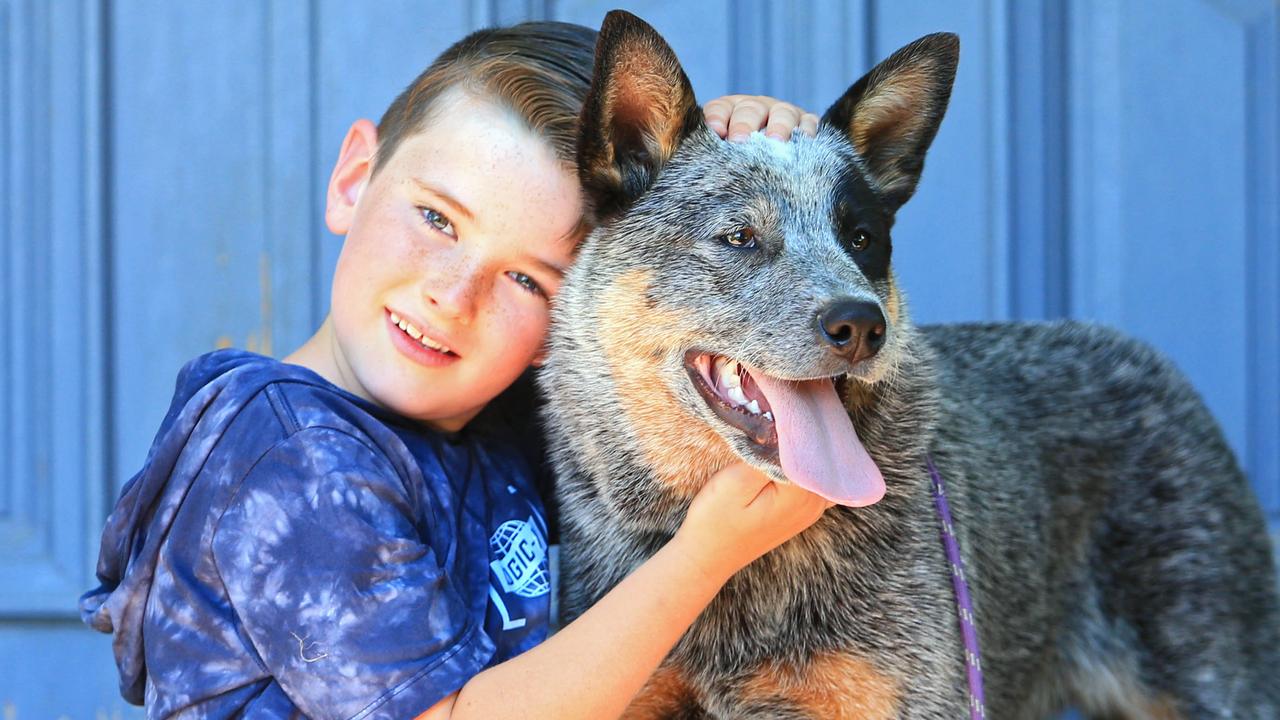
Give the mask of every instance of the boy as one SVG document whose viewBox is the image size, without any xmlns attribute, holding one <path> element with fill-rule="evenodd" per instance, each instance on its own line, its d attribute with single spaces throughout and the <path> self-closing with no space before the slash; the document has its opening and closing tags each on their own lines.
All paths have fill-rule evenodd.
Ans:
<svg viewBox="0 0 1280 720">
<path fill-rule="evenodd" d="M 546 524 L 529 468 L 506 439 L 472 421 L 482 409 L 540 357 L 552 300 L 585 226 L 573 162 L 577 112 L 589 83 L 594 32 L 556 22 L 474 33 L 444 53 L 389 109 L 378 127 L 360 120 L 348 132 L 329 184 L 325 223 L 346 240 L 335 272 L 330 313 L 314 336 L 282 362 L 236 350 L 212 352 L 187 364 L 143 470 L 130 481 L 104 532 L 98 588 L 81 599 L 85 621 L 111 633 L 126 699 L 146 703 L 149 715 L 365 717 L 616 717 L 689 624 L 735 571 L 813 522 L 827 506 L 821 499 L 738 466 L 719 473 L 696 498 L 677 536 L 590 611 L 547 641 Z M 769 129 L 787 134 L 801 121 L 795 109 L 780 105 Z M 728 102 L 709 123 L 729 129 Z"/>
</svg>

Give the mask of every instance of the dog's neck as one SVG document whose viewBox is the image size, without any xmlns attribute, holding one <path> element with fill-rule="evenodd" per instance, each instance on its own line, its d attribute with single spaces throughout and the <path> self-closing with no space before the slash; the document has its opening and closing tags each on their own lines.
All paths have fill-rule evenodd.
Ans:
<svg viewBox="0 0 1280 720">
<path fill-rule="evenodd" d="M 859 437 L 884 471 L 886 464 L 904 469 L 919 467 L 933 440 L 940 414 L 941 397 L 938 385 L 935 352 L 920 332 L 911 324 L 905 323 L 897 330 L 905 334 L 899 363 L 877 382 L 872 385 L 851 380 L 844 383 L 843 398 Z"/>
</svg>

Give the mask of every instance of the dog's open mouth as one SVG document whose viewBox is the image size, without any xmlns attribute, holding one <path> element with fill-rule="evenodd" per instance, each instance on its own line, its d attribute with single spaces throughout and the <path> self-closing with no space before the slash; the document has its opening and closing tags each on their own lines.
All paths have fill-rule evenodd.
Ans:
<svg viewBox="0 0 1280 720">
<path fill-rule="evenodd" d="M 841 505 L 864 506 L 878 501 L 886 491 L 880 471 L 863 446 L 838 395 L 832 378 L 792 381 L 771 377 L 760 370 L 723 356 L 691 349 L 684 356 L 685 368 L 695 388 L 716 416 L 745 436 L 751 450 L 764 461 L 777 461 L 789 481 Z"/>
<path fill-rule="evenodd" d="M 776 459 L 778 447 L 773 412 L 750 372 L 740 363 L 723 356 L 691 351 L 686 356 L 686 368 L 696 389 L 716 415 L 730 425 L 742 431 L 751 442 L 754 450 L 767 459 Z"/>
</svg>

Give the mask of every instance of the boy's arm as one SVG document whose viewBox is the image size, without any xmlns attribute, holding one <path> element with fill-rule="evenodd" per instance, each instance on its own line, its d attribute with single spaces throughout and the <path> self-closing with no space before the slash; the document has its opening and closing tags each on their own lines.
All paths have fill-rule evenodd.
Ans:
<svg viewBox="0 0 1280 720">
<path fill-rule="evenodd" d="M 537 647 L 476 675 L 460 690 L 421 715 L 418 720 L 458 720 L 508 718 L 618 718 L 654 670 L 728 579 L 743 566 L 809 526 L 831 505 L 799 487 L 777 484 L 742 463 L 717 473 L 693 501 L 684 525 L 672 540 L 575 621 Z"/>
</svg>

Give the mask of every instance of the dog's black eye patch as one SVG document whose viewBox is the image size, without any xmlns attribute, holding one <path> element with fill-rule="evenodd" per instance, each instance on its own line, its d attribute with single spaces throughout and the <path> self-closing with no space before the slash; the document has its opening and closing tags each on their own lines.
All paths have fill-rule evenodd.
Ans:
<svg viewBox="0 0 1280 720">
<path fill-rule="evenodd" d="M 833 216 L 837 239 L 841 246 L 851 257 L 868 280 L 877 281 L 885 279 L 888 275 L 892 247 L 889 232 L 890 226 L 889 219 L 878 197 L 865 180 L 854 170 L 844 176 L 833 192 Z"/>
</svg>

